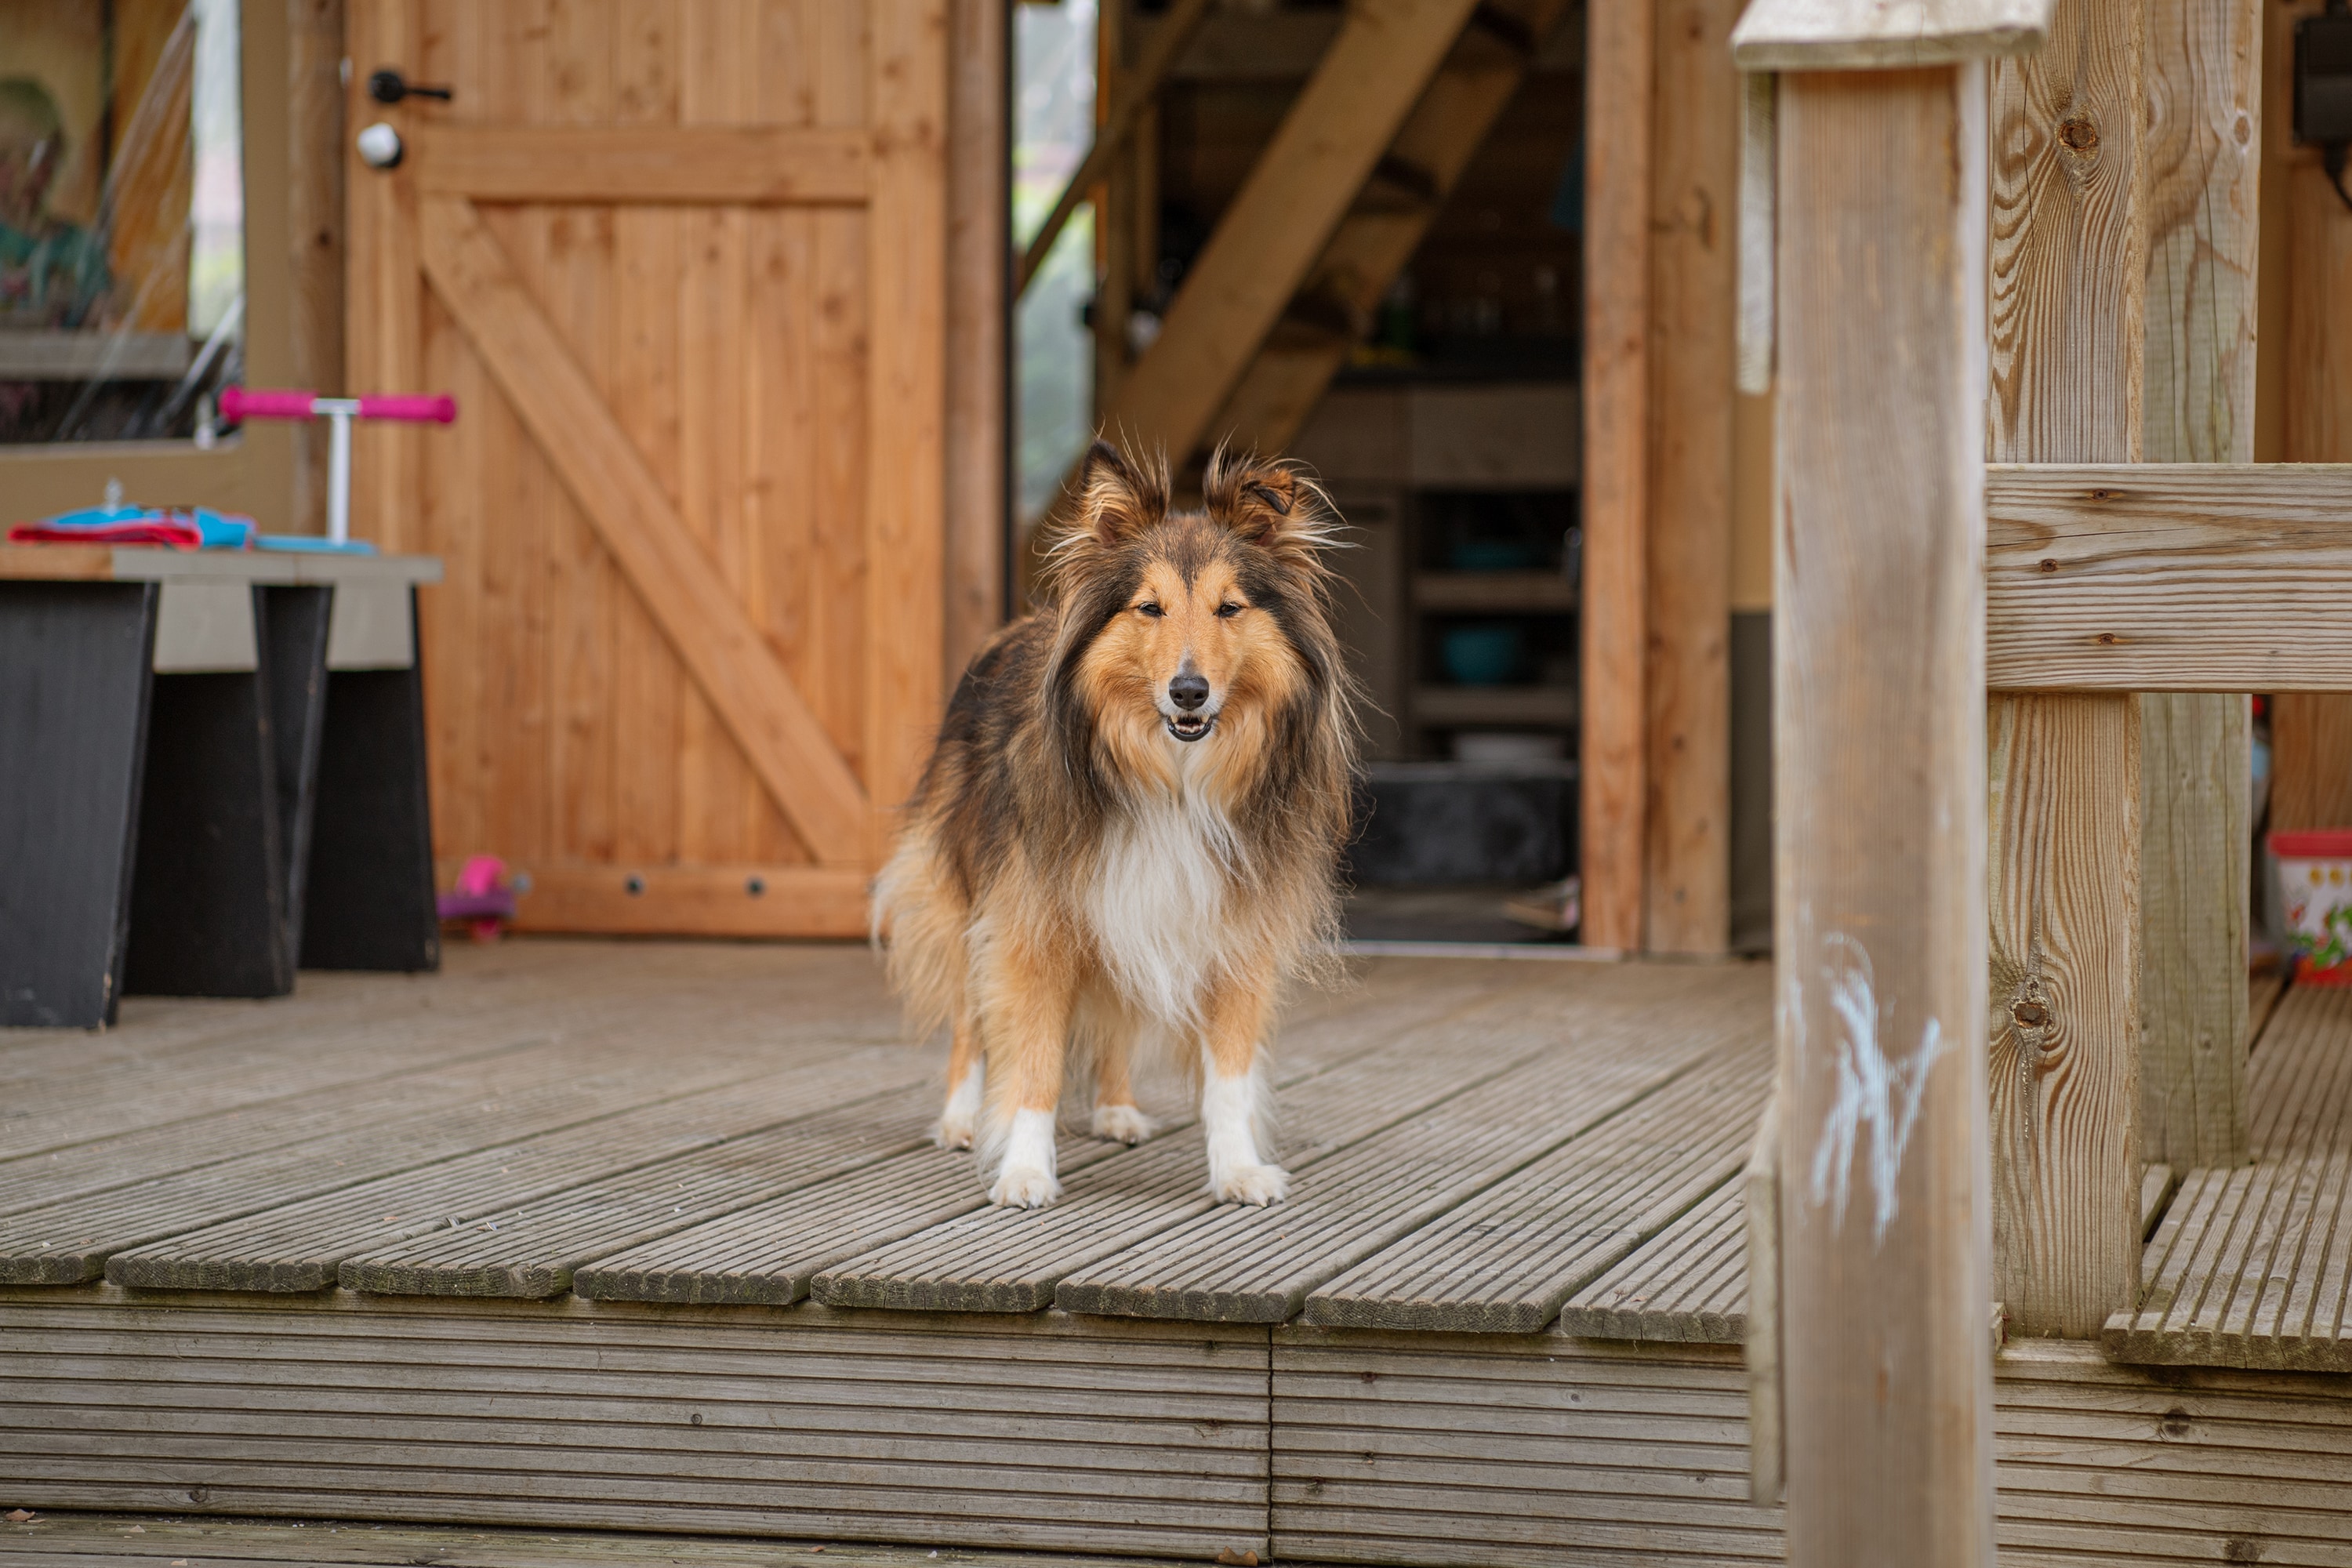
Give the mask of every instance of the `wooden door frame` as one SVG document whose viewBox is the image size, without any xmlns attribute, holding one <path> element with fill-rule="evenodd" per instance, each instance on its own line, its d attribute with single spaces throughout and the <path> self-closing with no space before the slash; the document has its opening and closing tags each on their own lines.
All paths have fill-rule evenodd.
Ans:
<svg viewBox="0 0 2352 1568">
<path fill-rule="evenodd" d="M 1729 945 L 1729 643 L 1734 478 L 1733 290 L 1729 280 L 1738 143 L 1737 94 L 1718 0 L 1622 0 L 1588 9 L 1586 60 L 1582 686 L 1579 763 L 1584 943 L 1596 948 L 1718 954 Z M 1675 81 L 1672 125 L 1662 127 L 1660 81 Z M 1719 83 L 1719 100 L 1689 101 L 1692 83 Z"/>
</svg>

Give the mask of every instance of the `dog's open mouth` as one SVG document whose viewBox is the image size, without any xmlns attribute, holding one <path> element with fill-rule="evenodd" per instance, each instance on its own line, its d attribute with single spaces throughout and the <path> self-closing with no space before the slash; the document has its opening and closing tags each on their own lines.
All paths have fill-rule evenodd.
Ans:
<svg viewBox="0 0 2352 1568">
<path fill-rule="evenodd" d="M 1169 732 L 1181 742 L 1195 742 L 1207 736 L 1213 730 L 1215 721 L 1213 717 L 1189 713 L 1168 719 L 1166 724 Z"/>
</svg>

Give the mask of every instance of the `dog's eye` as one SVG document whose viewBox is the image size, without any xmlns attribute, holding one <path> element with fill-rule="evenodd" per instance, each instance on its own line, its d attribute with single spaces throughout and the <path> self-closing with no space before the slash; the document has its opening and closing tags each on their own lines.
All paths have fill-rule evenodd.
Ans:
<svg viewBox="0 0 2352 1568">
<path fill-rule="evenodd" d="M 1242 613 L 1245 606 L 1240 604 L 1227 602 L 1221 604 L 1214 614 L 1220 618 L 1231 618 Z"/>
<path fill-rule="evenodd" d="M 1138 612 L 1147 617 L 1159 618 L 1165 615 L 1162 606 L 1155 603 L 1147 602 L 1137 605 Z"/>
</svg>

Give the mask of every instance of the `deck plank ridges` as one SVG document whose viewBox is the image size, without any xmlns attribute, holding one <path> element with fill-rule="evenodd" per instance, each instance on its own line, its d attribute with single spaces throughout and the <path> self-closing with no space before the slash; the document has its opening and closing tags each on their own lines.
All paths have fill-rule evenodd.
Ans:
<svg viewBox="0 0 2352 1568">
<path fill-rule="evenodd" d="M 1666 1085 L 1706 1058 L 1754 1040 L 1758 1019 L 1661 1000 L 1640 1011 L 1578 1018 L 1561 1045 L 1521 1068 L 1300 1170 L 1287 1204 L 1264 1210 L 1222 1205 L 1062 1280 L 1055 1303 L 1073 1312 L 1281 1323 L 1298 1312 L 1308 1294 Z"/>
<path fill-rule="evenodd" d="M 2144 1251 L 2142 1298 L 2137 1310 L 2112 1315 L 2100 1336 L 2103 1349 L 2118 1361 L 2352 1373 L 2352 989 L 2301 985 L 2285 992 L 2252 1054 L 2249 1077 L 2254 1164 L 2240 1168 L 2189 1170 Z"/>
</svg>

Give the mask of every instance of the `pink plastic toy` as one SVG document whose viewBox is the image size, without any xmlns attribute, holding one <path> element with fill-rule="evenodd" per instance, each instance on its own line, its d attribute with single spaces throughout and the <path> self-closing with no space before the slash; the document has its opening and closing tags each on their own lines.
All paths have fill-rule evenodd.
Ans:
<svg viewBox="0 0 2352 1568">
<path fill-rule="evenodd" d="M 223 417 L 234 423 L 257 418 L 305 421 L 323 417 L 331 421 L 329 540 L 337 544 L 348 542 L 351 458 L 351 425 L 353 417 L 405 422 L 451 424 L 457 416 L 456 400 L 448 395 L 377 395 L 354 398 L 329 398 L 306 391 L 258 390 L 232 386 L 223 389 L 218 405 Z"/>
<path fill-rule="evenodd" d="M 437 917 L 443 921 L 467 920 L 474 941 L 486 943 L 499 939 L 502 922 L 513 921 L 516 913 L 516 893 L 503 883 L 504 863 L 495 856 L 471 856 L 461 868 L 453 891 L 440 895 L 436 900 Z"/>
</svg>

